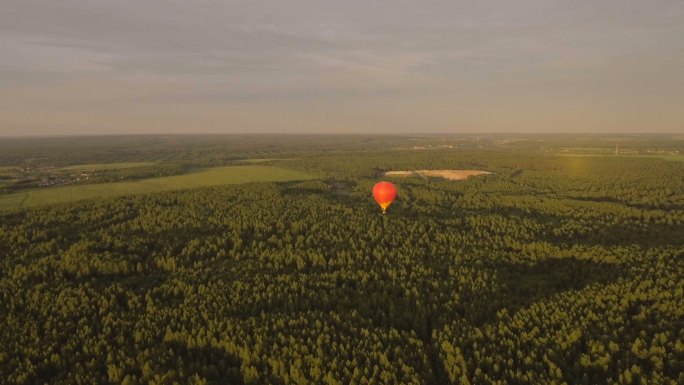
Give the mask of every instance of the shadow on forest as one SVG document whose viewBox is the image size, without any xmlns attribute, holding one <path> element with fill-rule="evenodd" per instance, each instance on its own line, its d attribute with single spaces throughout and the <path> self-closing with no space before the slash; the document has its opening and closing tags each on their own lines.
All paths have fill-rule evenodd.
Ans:
<svg viewBox="0 0 684 385">
<path fill-rule="evenodd" d="M 325 287 L 324 292 L 314 290 L 306 291 L 293 303 L 284 299 L 248 309 L 236 309 L 236 316 L 250 317 L 258 315 L 262 311 L 273 313 L 297 313 L 314 310 L 326 312 L 333 311 L 344 315 L 354 311 L 361 317 L 370 321 L 375 327 L 415 332 L 420 339 L 429 340 L 433 331 L 456 319 L 462 319 L 474 326 L 480 326 L 494 320 L 498 311 L 506 309 L 511 316 L 521 308 L 564 291 L 577 290 L 594 283 L 610 283 L 623 274 L 618 265 L 573 258 L 548 258 L 531 265 L 499 262 L 494 266 L 482 267 L 492 273 L 496 273 L 497 281 L 492 283 L 491 291 L 482 291 L 458 281 L 458 277 L 450 275 L 448 263 L 435 263 L 428 268 L 432 272 L 407 286 L 394 279 L 369 279 L 363 282 L 356 278 L 338 278 L 335 287 Z M 448 303 L 456 294 L 460 299 L 460 304 Z M 409 287 L 413 288 L 413 294 L 406 293 Z"/>
<path fill-rule="evenodd" d="M 564 236 L 548 236 L 544 238 L 553 243 L 574 243 L 588 245 L 612 246 L 637 245 L 646 248 L 662 246 L 681 247 L 684 243 L 684 237 L 680 237 L 681 229 L 679 226 L 657 223 L 619 223 L 621 224 L 610 225 L 594 231 L 588 231 L 582 234 L 575 235 L 571 238 Z"/>
<path fill-rule="evenodd" d="M 196 373 L 205 379 L 207 384 L 223 384 L 240 385 L 244 384 L 244 379 L 240 371 L 241 361 L 238 357 L 231 354 L 222 349 L 207 346 L 199 347 L 190 347 L 180 342 L 167 342 L 166 344 L 176 357 L 181 359 L 173 361 L 174 366 L 171 369 L 190 375 Z M 181 363 L 181 367 L 177 366 Z"/>
<path fill-rule="evenodd" d="M 616 280 L 622 273 L 617 265 L 605 263 L 600 263 L 572 258 L 550 258 L 531 265 L 503 263 L 494 268 L 497 274 L 499 290 L 490 295 L 479 296 L 477 292 L 464 293 L 439 293 L 430 285 L 423 285 L 418 294 L 419 301 L 406 297 L 404 286 L 394 283 L 369 281 L 367 284 L 351 281 L 344 282 L 332 296 L 337 299 L 338 311 L 356 311 L 363 317 L 371 320 L 375 326 L 415 332 L 421 339 L 429 339 L 433 330 L 441 327 L 455 318 L 463 318 L 476 327 L 493 321 L 498 311 L 504 309 L 511 315 L 521 308 L 543 299 L 568 290 L 577 290 L 594 283 L 606 283 Z M 447 308 L 446 299 L 454 294 L 460 294 L 463 302 L 456 309 Z M 457 279 L 444 273 L 449 269 L 445 265 L 443 273 L 434 269 L 434 280 Z"/>
<path fill-rule="evenodd" d="M 433 331 L 460 320 L 478 328 L 496 320 L 497 312 L 505 309 L 511 317 L 522 308 L 567 290 L 578 290 L 592 284 L 606 284 L 619 278 L 623 273 L 617 265 L 573 258 L 549 258 L 530 265 L 498 261 L 490 261 L 480 267 L 496 279 L 488 289 L 473 286 L 472 281 L 449 273 L 454 264 L 446 261 L 435 261 L 426 267 L 428 273 L 417 276 L 410 282 L 403 282 L 400 278 L 384 276 L 360 280 L 358 275 L 338 277 L 334 285 L 318 289 L 314 285 L 308 290 L 302 290 L 294 302 L 290 293 L 284 291 L 282 297 L 247 308 L 234 308 L 236 317 L 255 317 L 264 312 L 298 315 L 304 312 L 317 311 L 325 313 L 333 312 L 346 317 L 360 317 L 375 327 L 388 330 L 394 329 L 415 334 L 422 342 L 434 377 L 427 379 L 427 384 L 440 384 L 447 376 L 432 337 Z M 324 271 L 306 273 L 312 277 L 303 282 L 319 282 L 318 274 L 330 274 Z"/>
<path fill-rule="evenodd" d="M 578 290 L 591 284 L 598 283 L 604 284 L 614 281 L 622 275 L 622 270 L 618 265 L 609 263 L 601 263 L 573 258 L 549 258 L 530 265 L 507 263 L 497 267 L 497 274 L 502 285 L 502 289 L 499 296 L 500 300 L 496 302 L 498 309 L 479 320 L 475 319 L 470 320 L 473 324 L 485 323 L 491 320 L 498 310 L 505 309 L 511 315 L 521 308 L 543 299 L 568 290 Z"/>
<path fill-rule="evenodd" d="M 164 272 L 138 273 L 137 272 L 125 273 L 103 273 L 95 271 L 84 276 L 78 277 L 70 273 L 64 274 L 71 284 L 75 286 L 80 286 L 87 283 L 100 290 L 104 289 L 112 285 L 117 284 L 123 286 L 128 290 L 137 294 L 144 293 L 153 288 L 161 285 L 168 280 L 168 274 Z"/>
<path fill-rule="evenodd" d="M 574 200 L 582 202 L 595 202 L 600 203 L 605 202 L 641 210 L 679 210 L 684 209 L 684 206 L 672 203 L 670 204 L 660 204 L 654 203 L 650 204 L 646 203 L 634 203 L 613 197 L 604 196 L 600 197 L 592 197 L 576 196 L 564 195 L 564 199 Z"/>
<path fill-rule="evenodd" d="M 521 308 L 543 299 L 568 290 L 577 290 L 594 283 L 606 283 L 616 280 L 622 273 L 617 265 L 572 258 L 550 258 L 531 265 L 503 263 L 494 268 L 497 274 L 500 289 L 491 296 L 479 296 L 476 291 L 461 296 L 462 304 L 456 309 L 448 309 L 444 300 L 454 293 L 438 293 L 428 284 L 418 294 L 419 302 L 404 295 L 405 289 L 398 284 L 382 282 L 378 284 L 371 282 L 364 285 L 354 282 L 349 282 L 349 290 L 340 290 L 338 298 L 343 299 L 340 303 L 355 304 L 355 310 L 363 317 L 371 320 L 375 326 L 392 328 L 408 331 L 413 330 L 420 338 L 429 338 L 433 329 L 440 328 L 445 323 L 457 317 L 462 317 L 475 326 L 479 326 L 493 320 L 499 310 L 506 309 L 510 316 Z M 435 280 L 452 278 L 437 271 L 433 268 Z"/>
<path fill-rule="evenodd" d="M 463 297 L 466 301 L 456 309 L 448 308 L 438 295 L 445 293 L 434 293 L 427 289 L 419 293 L 420 302 L 411 300 L 403 295 L 404 289 L 395 285 L 385 285 L 385 290 L 375 290 L 361 287 L 357 296 L 358 306 L 355 310 L 362 316 L 371 320 L 376 327 L 393 328 L 408 332 L 412 331 L 422 340 L 434 377 L 428 380 L 429 384 L 441 384 L 446 377 L 446 371 L 432 340 L 432 332 L 461 317 L 474 326 L 481 326 L 495 320 L 498 311 L 505 309 L 511 316 L 520 309 L 533 303 L 567 290 L 576 290 L 595 283 L 606 283 L 616 280 L 622 273 L 617 265 L 605 263 L 600 263 L 572 258 L 554 258 L 541 261 L 533 265 L 503 263 L 495 268 L 500 285 L 499 290 L 494 292 L 492 299 L 485 296 L 478 296 L 476 292 Z M 436 271 L 435 279 L 444 278 L 443 272 Z"/>
<path fill-rule="evenodd" d="M 277 183 L 280 187 L 282 194 L 287 195 L 303 197 L 310 195 L 319 195 L 323 196 L 330 201 L 336 201 L 342 203 L 358 203 L 358 199 L 352 197 L 356 183 L 351 181 L 343 180 L 326 179 L 319 181 L 328 188 L 327 189 L 320 187 L 303 187 L 301 182 L 283 182 Z"/>
</svg>

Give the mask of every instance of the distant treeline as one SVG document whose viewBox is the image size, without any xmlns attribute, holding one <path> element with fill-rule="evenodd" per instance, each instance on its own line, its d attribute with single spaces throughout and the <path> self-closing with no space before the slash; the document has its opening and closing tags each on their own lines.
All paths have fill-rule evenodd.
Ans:
<svg viewBox="0 0 684 385">
<path fill-rule="evenodd" d="M 684 139 L 673 135 L 647 135 L 625 134 L 616 135 L 518 134 L 450 134 L 416 135 L 297 135 L 271 134 L 255 135 L 134 135 L 77 137 L 17 138 L 0 137 L 0 166 L 14 166 L 44 164 L 63 166 L 78 164 L 148 161 L 158 162 L 179 161 L 204 162 L 213 165 L 221 165 L 237 159 L 252 158 L 298 157 L 343 152 L 369 151 L 399 149 L 436 149 L 441 148 L 481 150 L 495 148 L 540 152 L 551 152 L 570 148 L 585 153 L 611 153 L 617 143 L 624 151 L 643 153 L 650 150 L 684 153 Z"/>
</svg>

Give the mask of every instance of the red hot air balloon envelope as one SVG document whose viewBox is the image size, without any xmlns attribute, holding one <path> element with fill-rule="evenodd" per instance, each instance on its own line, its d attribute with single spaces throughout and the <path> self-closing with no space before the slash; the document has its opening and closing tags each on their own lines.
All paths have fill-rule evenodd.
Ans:
<svg viewBox="0 0 684 385">
<path fill-rule="evenodd" d="M 394 200 L 397 194 L 396 186 L 389 182 L 383 181 L 376 184 L 373 188 L 373 194 L 374 198 L 382 209 L 384 215 L 387 208 Z"/>
</svg>

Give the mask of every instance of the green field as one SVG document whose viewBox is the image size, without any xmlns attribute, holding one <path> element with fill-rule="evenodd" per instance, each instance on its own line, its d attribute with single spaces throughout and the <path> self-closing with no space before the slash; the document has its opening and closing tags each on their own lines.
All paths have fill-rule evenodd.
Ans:
<svg viewBox="0 0 684 385">
<path fill-rule="evenodd" d="M 23 208 L 46 204 L 69 202 L 85 199 L 117 196 L 131 194 L 156 192 L 228 184 L 237 184 L 251 182 L 271 182 L 312 179 L 311 175 L 301 172 L 274 167 L 264 166 L 231 166 L 200 170 L 189 174 L 165 177 L 153 178 L 129 182 L 95 184 L 36 189 L 13 194 L 0 195 L 0 210 Z"/>
<path fill-rule="evenodd" d="M 659 155 L 649 155 L 643 154 L 645 155 L 624 155 L 628 157 L 641 158 L 661 159 L 671 161 L 677 161 L 681 162 L 684 161 L 684 156 L 682 155 L 669 155 L 665 154 Z"/>
<path fill-rule="evenodd" d="M 141 167 L 154 165 L 154 162 L 123 162 L 121 163 L 104 163 L 86 164 L 69 166 L 60 168 L 61 170 L 70 171 L 92 171 L 109 170 L 124 169 Z"/>
<path fill-rule="evenodd" d="M 652 155 L 644 154 L 621 154 L 617 156 L 613 154 L 553 154 L 557 156 L 570 157 L 609 157 L 632 158 L 657 159 L 672 161 L 677 161 L 681 162 L 684 161 L 684 155 L 678 155 L 656 154 Z"/>
<path fill-rule="evenodd" d="M 243 159 L 239 160 L 239 162 L 244 163 L 261 163 L 271 161 L 275 161 L 282 160 L 284 159 L 280 159 L 272 158 L 273 159 L 265 158 L 254 158 L 250 159 Z"/>
<path fill-rule="evenodd" d="M 2 166 L 4 167 L 0 167 L 0 175 L 8 175 L 10 174 L 18 168 L 16 167 L 6 167 Z"/>
</svg>

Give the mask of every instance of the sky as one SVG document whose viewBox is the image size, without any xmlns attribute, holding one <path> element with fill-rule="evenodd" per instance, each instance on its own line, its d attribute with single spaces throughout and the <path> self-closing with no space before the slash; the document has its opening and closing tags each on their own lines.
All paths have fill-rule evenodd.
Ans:
<svg viewBox="0 0 684 385">
<path fill-rule="evenodd" d="M 396 0 L 294 1 L 146 0 L 1 0 L 0 5 L 0 136 L 169 133 L 377 133 L 580 132 L 684 132 L 684 0 L 534 0 L 412 1 Z"/>
</svg>

